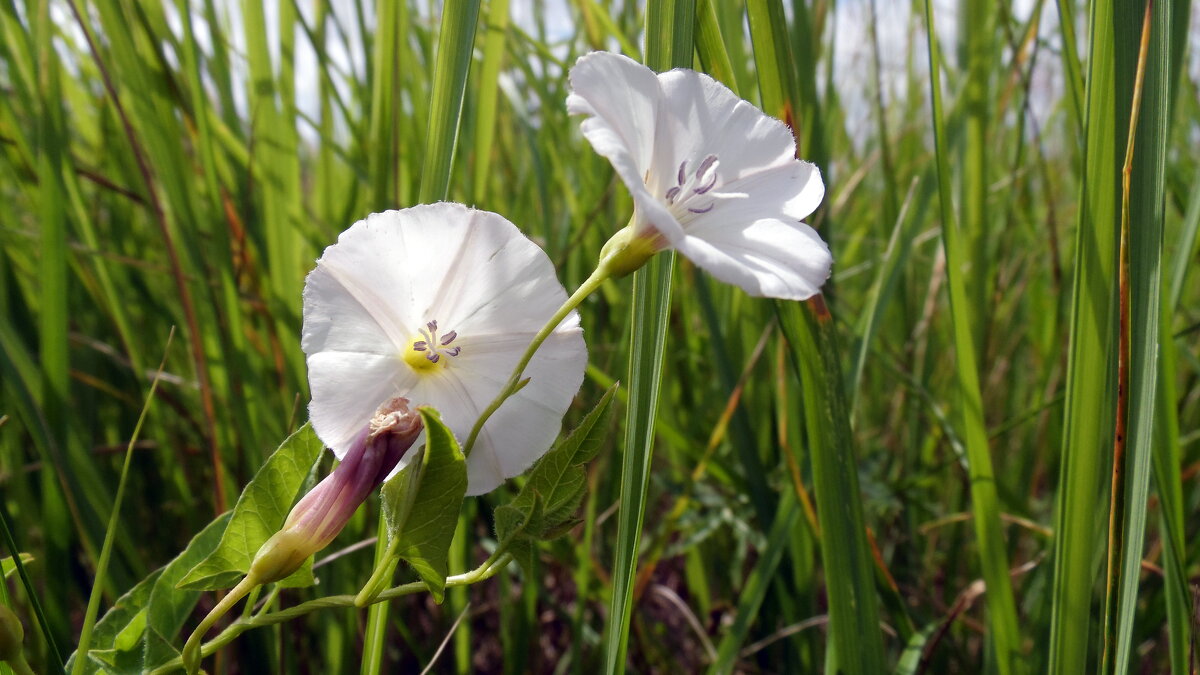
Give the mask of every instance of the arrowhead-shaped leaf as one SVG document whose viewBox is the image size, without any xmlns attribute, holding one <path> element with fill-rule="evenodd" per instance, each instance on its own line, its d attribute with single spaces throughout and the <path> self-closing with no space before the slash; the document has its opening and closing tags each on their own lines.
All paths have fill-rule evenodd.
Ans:
<svg viewBox="0 0 1200 675">
<path fill-rule="evenodd" d="M 412 566 L 438 603 L 442 603 L 448 567 L 448 553 L 467 486 L 466 462 L 457 441 L 435 410 L 422 406 L 419 410 L 424 423 L 426 444 L 406 467 L 383 486 L 382 495 L 384 516 L 390 539 L 398 539 L 397 554 Z"/>
<path fill-rule="evenodd" d="M 515 500 L 496 509 L 494 515 L 498 541 L 508 541 L 508 551 L 518 563 L 530 579 L 534 578 L 537 558 L 537 540 L 527 535 L 524 529 L 527 523 L 540 519 L 541 511 L 541 500 L 537 493 L 533 492 L 530 499 L 522 500 L 520 504 Z"/>
<path fill-rule="evenodd" d="M 611 405 L 618 385 L 613 385 L 578 426 L 535 464 L 528 474 L 527 482 L 511 504 L 521 512 L 530 512 L 534 493 L 540 497 L 541 506 L 533 516 L 522 535 L 551 540 L 565 532 L 564 525 L 573 521 L 586 487 L 585 465 L 597 455 L 607 433 L 611 416 Z M 497 532 L 503 540 L 504 533 Z"/>
<path fill-rule="evenodd" d="M 212 590 L 233 587 L 248 570 L 251 562 L 263 543 L 281 527 L 285 518 L 302 491 L 306 481 L 324 446 L 309 425 L 305 424 L 281 444 L 242 492 L 233 510 L 232 517 L 216 550 L 184 575 L 179 582 L 179 588 L 193 590 Z M 301 569 L 280 583 L 287 587 L 312 585 L 311 560 Z"/>
</svg>

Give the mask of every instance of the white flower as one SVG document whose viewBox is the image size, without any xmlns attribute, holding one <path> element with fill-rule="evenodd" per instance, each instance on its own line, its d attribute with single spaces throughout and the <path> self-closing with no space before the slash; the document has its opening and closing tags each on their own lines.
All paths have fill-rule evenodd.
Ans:
<svg viewBox="0 0 1200 675">
<path fill-rule="evenodd" d="M 825 190 L 815 165 L 795 159 L 795 144 L 790 130 L 706 75 L 683 69 L 657 74 L 627 57 L 598 51 L 580 58 L 568 74 L 572 90 L 566 102 L 569 112 L 589 115 L 581 124 L 584 135 L 598 153 L 609 159 L 632 195 L 636 209 L 630 239 L 641 243 L 646 254 L 672 247 L 721 280 L 739 286 L 751 295 L 800 300 L 813 296 L 828 277 L 832 261 L 828 248 L 813 229 L 800 221 L 817 209 Z"/>
<path fill-rule="evenodd" d="M 369 215 L 349 228 L 326 250 L 305 282 L 302 348 L 306 354 L 312 400 L 309 410 L 315 433 L 341 458 L 366 426 L 380 403 L 403 395 L 415 406 L 432 405 L 461 442 L 465 440 L 481 411 L 498 395 L 529 342 L 567 298 L 547 255 L 502 216 L 449 202 Z M 469 495 L 487 493 L 507 478 L 518 475 L 547 450 L 559 433 L 562 417 L 582 381 L 587 356 L 577 313 L 572 312 L 547 339 L 524 371 L 531 382 L 504 403 L 485 424 L 468 459 Z"/>
</svg>

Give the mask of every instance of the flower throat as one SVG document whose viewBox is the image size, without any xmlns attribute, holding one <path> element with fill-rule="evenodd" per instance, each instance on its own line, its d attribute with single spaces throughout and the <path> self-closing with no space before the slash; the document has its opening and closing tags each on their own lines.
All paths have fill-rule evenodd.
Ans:
<svg viewBox="0 0 1200 675">
<path fill-rule="evenodd" d="M 461 346 L 451 346 L 457 337 L 457 332 L 452 330 L 446 333 L 439 338 L 437 320 L 431 320 L 419 331 L 419 335 L 412 339 L 402 355 L 404 360 L 414 371 L 421 372 L 433 370 L 441 366 L 445 366 L 449 359 L 442 357 L 457 357 L 461 352 Z"/>
</svg>

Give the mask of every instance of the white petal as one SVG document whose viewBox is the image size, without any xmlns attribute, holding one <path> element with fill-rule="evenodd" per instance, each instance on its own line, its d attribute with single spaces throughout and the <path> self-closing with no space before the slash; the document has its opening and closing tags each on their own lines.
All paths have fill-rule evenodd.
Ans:
<svg viewBox="0 0 1200 675">
<path fill-rule="evenodd" d="M 382 354 L 395 353 L 402 345 L 416 323 L 410 318 L 408 293 L 399 291 L 391 270 L 383 258 L 363 253 L 378 249 L 378 231 L 365 229 L 361 221 L 341 235 L 338 244 L 328 247 L 316 267 L 307 277 L 304 290 L 304 312 L 301 345 L 307 355 L 329 350 Z M 397 295 L 404 295 L 403 301 L 397 301 Z"/>
<path fill-rule="evenodd" d="M 679 225 L 668 209 L 661 202 L 662 195 L 652 191 L 664 192 L 670 186 L 658 187 L 650 161 L 670 145 L 670 139 L 658 132 L 661 101 L 661 90 L 657 75 L 648 68 L 624 56 L 606 52 L 594 52 L 579 59 L 568 75 L 573 90 L 567 100 L 568 113 L 590 115 L 581 124 L 582 133 L 599 155 L 608 158 L 629 190 L 636 204 L 639 231 L 652 227 L 673 242 L 683 235 Z M 646 183 L 648 176 L 652 179 L 649 187 Z"/>
<path fill-rule="evenodd" d="M 774 219 L 761 219 L 754 221 L 730 222 L 727 226 L 707 228 L 699 234 L 687 236 L 677 248 L 685 256 L 720 280 L 738 286 L 751 295 L 792 300 L 805 300 L 819 292 L 820 285 L 828 278 L 833 259 L 827 246 L 813 229 L 804 223 L 790 223 Z"/>
<path fill-rule="evenodd" d="M 690 70 L 678 69 L 659 75 L 663 91 L 663 103 L 660 124 L 669 128 L 672 145 L 669 152 L 661 152 L 655 159 L 655 170 L 674 176 L 685 159 L 693 169 L 709 155 L 716 155 L 719 161 L 717 172 L 720 186 L 765 169 L 775 167 L 794 160 L 795 146 L 792 133 L 784 123 L 767 115 L 707 75 Z"/>
<path fill-rule="evenodd" d="M 492 490 L 504 480 L 522 473 L 549 448 L 561 431 L 562 418 L 582 382 L 587 357 L 580 328 L 576 327 L 557 331 L 549 337 L 526 368 L 524 376 L 531 380 L 520 392 L 506 401 L 486 423 L 468 460 L 469 494 L 481 494 Z M 484 352 L 483 357 L 466 363 L 463 368 L 447 369 L 465 382 L 475 383 L 491 379 L 496 387 L 486 399 L 474 398 L 480 406 L 486 406 L 507 377 L 529 340 L 509 345 L 494 343 L 495 351 Z M 464 442 L 471 425 L 467 424 L 465 430 L 457 432 Z M 470 391 L 473 396 L 483 388 L 472 386 Z M 508 363 L 508 367 L 498 368 L 501 363 Z"/>
<path fill-rule="evenodd" d="M 480 411 L 495 397 L 533 336 L 567 298 L 545 253 L 500 215 L 445 203 L 375 214 L 351 227 L 326 251 L 306 283 L 304 349 L 308 356 L 312 402 L 309 413 L 318 436 L 341 456 L 381 402 L 393 396 L 405 396 L 412 404 L 436 407 L 451 430 L 464 442 Z M 581 383 L 587 357 L 577 314 L 570 315 L 526 370 L 532 382 L 500 412 L 537 400 L 536 410 L 522 410 L 528 416 L 502 423 L 510 414 L 493 416 L 468 464 L 471 494 L 480 494 L 522 471 L 554 442 L 564 413 Z M 427 321 L 437 320 L 440 340 L 454 331 L 458 355 L 443 354 L 443 367 L 418 375 L 403 361 L 403 352 Z"/>
<path fill-rule="evenodd" d="M 323 351 L 309 354 L 307 361 L 312 399 L 309 408 L 311 422 L 317 435 L 339 458 L 343 456 L 357 434 L 361 433 L 380 404 L 395 395 L 406 395 L 416 378 L 412 370 L 396 356 L 336 351 Z"/>
<path fill-rule="evenodd" d="M 735 222 L 751 222 L 762 219 L 800 220 L 810 215 L 819 206 L 824 194 L 824 187 L 818 168 L 810 163 L 793 159 L 776 167 L 753 174 L 721 187 L 716 191 L 723 195 L 739 195 L 735 197 L 711 200 L 712 210 L 701 214 L 691 214 L 683 219 L 683 227 L 689 236 L 705 236 L 704 232 L 726 227 Z"/>
<path fill-rule="evenodd" d="M 651 153 L 654 147 L 658 110 L 661 94 L 658 78 L 650 69 L 624 56 L 606 52 L 595 52 L 579 58 L 568 74 L 572 92 L 566 101 L 569 114 L 586 114 L 592 117 L 584 122 L 584 135 L 596 146 L 594 135 L 602 136 L 604 148 L 596 147 L 597 151 L 617 164 L 618 158 L 639 182 L 649 165 Z"/>
</svg>

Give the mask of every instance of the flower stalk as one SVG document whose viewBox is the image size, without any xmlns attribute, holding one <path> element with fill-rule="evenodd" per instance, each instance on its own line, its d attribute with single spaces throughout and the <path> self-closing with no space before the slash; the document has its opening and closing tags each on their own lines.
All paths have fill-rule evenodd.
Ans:
<svg viewBox="0 0 1200 675">
<path fill-rule="evenodd" d="M 277 611 L 240 618 L 232 623 L 207 643 L 198 644 L 193 648 L 198 658 L 211 655 L 248 630 L 282 623 L 324 609 L 356 607 L 354 595 L 336 595 L 316 599 Z M 477 568 L 463 574 L 450 576 L 446 580 L 446 588 L 466 586 L 489 579 L 506 567 L 513 557 L 500 547 Z M 418 593 L 427 590 L 423 582 L 415 581 L 384 590 L 373 598 L 370 604 L 388 601 L 401 597 Z M 184 654 L 151 671 L 148 675 L 164 675 L 186 667 L 186 649 Z"/>
<path fill-rule="evenodd" d="M 485 423 L 507 399 L 519 392 L 530 380 L 522 378 L 524 370 L 544 341 L 558 328 L 559 324 L 607 279 L 626 276 L 645 264 L 658 249 L 651 250 L 646 239 L 635 234 L 631 224 L 614 235 L 604 246 L 597 266 L 589 276 L 547 321 L 534 337 L 513 370 L 507 382 L 490 404 L 479 416 L 463 446 L 463 454 L 468 457 Z"/>
</svg>

